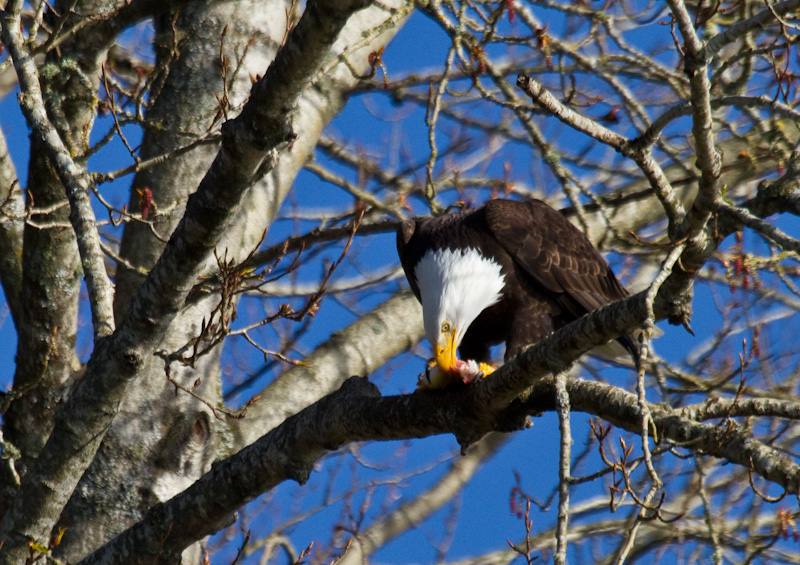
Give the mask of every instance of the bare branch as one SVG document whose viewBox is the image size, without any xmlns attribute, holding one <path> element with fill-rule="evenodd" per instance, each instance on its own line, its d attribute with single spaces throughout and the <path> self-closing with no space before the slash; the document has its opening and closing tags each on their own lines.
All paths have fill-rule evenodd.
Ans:
<svg viewBox="0 0 800 565">
<path fill-rule="evenodd" d="M 665 209 L 671 225 L 676 226 L 682 222 L 686 213 L 660 166 L 653 158 L 651 152 L 652 148 L 648 145 L 640 147 L 638 143 L 634 143 L 624 137 L 581 115 L 560 103 L 534 79 L 522 74 L 517 78 L 517 85 L 537 103 L 564 123 L 612 147 L 617 151 L 635 161 L 650 182 Z"/>
<path fill-rule="evenodd" d="M 47 115 L 44 105 L 38 74 L 31 54 L 26 50 L 19 32 L 20 26 L 19 13 L 13 6 L 2 14 L 3 38 L 13 60 L 20 81 L 21 95 L 20 102 L 29 124 L 37 135 L 43 141 L 60 179 L 65 186 L 70 204 L 70 220 L 75 231 L 84 270 L 84 274 L 91 299 L 93 324 L 96 341 L 114 332 L 113 307 L 113 288 L 105 271 L 104 258 L 89 197 L 90 181 L 85 170 L 76 164 Z"/>
<path fill-rule="evenodd" d="M 571 478 L 571 453 L 572 435 L 570 425 L 570 403 L 566 384 L 567 376 L 565 372 L 559 372 L 555 377 L 556 410 L 559 418 L 560 441 L 558 491 L 558 514 L 556 532 L 556 551 L 553 562 L 557 565 L 567 565 L 567 542 L 569 511 L 569 489 Z"/>
<path fill-rule="evenodd" d="M 711 105 L 711 92 L 707 66 L 709 61 L 703 57 L 702 44 L 696 34 L 693 23 L 683 0 L 667 0 L 684 41 L 684 63 L 685 71 L 690 80 L 692 113 L 693 117 L 692 129 L 697 157 L 696 165 L 702 171 L 698 195 L 687 218 L 682 235 L 690 239 L 690 251 L 703 247 L 705 242 L 701 233 L 711 216 L 711 207 L 719 195 L 719 178 L 721 170 L 721 158 L 715 146 Z"/>
<path fill-rule="evenodd" d="M 752 17 L 739 21 L 729 27 L 723 32 L 709 39 L 703 47 L 697 51 L 697 56 L 703 60 L 709 61 L 728 44 L 742 37 L 747 33 L 754 30 L 766 27 L 770 24 L 775 22 L 775 15 L 783 16 L 800 7 L 800 0 L 786 0 L 768 7 Z"/>
<path fill-rule="evenodd" d="M 22 248 L 24 205 L 15 168 L 8 150 L 5 135 L 0 130 L 0 276 L 6 300 L 10 308 L 15 324 L 19 324 L 19 317 L 21 313 L 20 294 L 22 282 Z"/>
</svg>

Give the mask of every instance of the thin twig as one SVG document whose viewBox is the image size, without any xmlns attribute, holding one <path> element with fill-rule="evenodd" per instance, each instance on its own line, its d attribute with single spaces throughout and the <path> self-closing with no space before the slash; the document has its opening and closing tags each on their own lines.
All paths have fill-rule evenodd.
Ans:
<svg viewBox="0 0 800 565">
<path fill-rule="evenodd" d="M 612 131 L 593 120 L 578 113 L 561 103 L 536 80 L 524 74 L 519 74 L 516 84 L 538 105 L 569 126 L 613 148 L 636 163 L 650 182 L 665 209 L 671 225 L 677 225 L 682 222 L 686 214 L 684 208 L 671 186 L 664 172 L 652 156 L 652 147 L 633 142 L 625 137 Z M 655 142 L 655 137 L 648 142 Z"/>
<path fill-rule="evenodd" d="M 555 377 L 555 390 L 556 408 L 559 420 L 560 440 L 559 473 L 558 495 L 559 495 L 557 524 L 556 531 L 556 552 L 553 558 L 555 565 L 566 565 L 568 524 L 569 516 L 569 490 L 571 471 L 571 449 L 572 439 L 570 425 L 570 401 L 566 386 L 567 373 L 559 372 Z"/>
</svg>

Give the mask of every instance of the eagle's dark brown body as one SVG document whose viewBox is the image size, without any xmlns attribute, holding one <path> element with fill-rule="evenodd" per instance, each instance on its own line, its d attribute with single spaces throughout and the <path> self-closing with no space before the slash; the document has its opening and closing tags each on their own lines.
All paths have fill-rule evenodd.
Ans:
<svg viewBox="0 0 800 565">
<path fill-rule="evenodd" d="M 462 358 L 489 362 L 490 346 L 506 342 L 506 361 L 518 354 L 522 348 L 540 340 L 553 331 L 597 308 L 627 296 L 627 292 L 618 281 L 603 258 L 584 235 L 559 213 L 539 200 L 518 201 L 492 200 L 479 207 L 433 218 L 411 220 L 404 222 L 398 231 L 397 243 L 401 262 L 414 293 L 422 302 L 414 268 L 429 250 L 448 249 L 456 251 L 472 248 L 488 259 L 499 264 L 505 282 L 499 302 L 483 310 L 467 329 L 459 349 Z M 638 350 L 633 340 L 627 335 L 618 340 L 637 362 Z"/>
</svg>

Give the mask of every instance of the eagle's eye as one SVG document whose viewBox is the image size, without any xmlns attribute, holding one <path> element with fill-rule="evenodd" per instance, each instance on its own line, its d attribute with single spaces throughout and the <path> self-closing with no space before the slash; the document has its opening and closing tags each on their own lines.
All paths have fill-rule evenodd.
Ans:
<svg viewBox="0 0 800 565">
<path fill-rule="evenodd" d="M 444 322 L 441 327 L 441 332 L 443 333 L 447 333 L 449 332 L 451 328 L 449 322 Z"/>
</svg>

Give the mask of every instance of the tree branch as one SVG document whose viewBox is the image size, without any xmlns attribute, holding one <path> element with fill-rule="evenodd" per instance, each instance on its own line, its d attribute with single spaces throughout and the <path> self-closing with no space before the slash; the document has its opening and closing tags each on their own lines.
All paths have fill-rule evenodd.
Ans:
<svg viewBox="0 0 800 565">
<path fill-rule="evenodd" d="M 536 80 L 524 74 L 519 74 L 516 84 L 537 104 L 569 126 L 613 148 L 636 163 L 642 171 L 659 198 L 670 222 L 670 226 L 676 226 L 682 222 L 686 215 L 683 205 L 678 198 L 664 172 L 652 156 L 652 145 L 656 138 L 651 139 L 648 145 L 637 144 L 563 105 Z"/>
<path fill-rule="evenodd" d="M 752 457 L 754 473 L 783 487 L 791 494 L 800 493 L 800 466 L 779 451 L 754 438 L 745 427 L 740 427 L 732 423 L 724 426 L 700 423 L 682 414 L 702 416 L 702 411 L 675 409 L 663 404 L 649 404 L 654 427 L 658 432 L 661 441 L 667 440 L 692 451 L 705 453 L 748 468 Z M 640 430 L 640 420 L 637 396 L 612 385 L 576 379 L 571 379 L 567 385 L 573 410 L 586 412 L 598 416 L 623 429 L 637 434 Z M 554 410 L 555 382 L 549 377 L 540 381 L 532 387 L 531 396 L 534 400 L 527 405 L 530 410 Z"/>
<path fill-rule="evenodd" d="M 787 251 L 792 251 L 800 255 L 800 241 L 791 237 L 775 226 L 763 220 L 743 209 L 720 202 L 715 205 L 714 209 L 721 215 L 727 216 L 728 220 L 733 220 L 735 224 L 748 227 L 763 235 L 781 248 Z"/>
<path fill-rule="evenodd" d="M 20 294 L 22 283 L 22 243 L 25 212 L 21 188 L 18 183 L 16 169 L 9 153 L 4 134 L 0 129 L 0 281 L 15 325 L 19 328 L 19 317 L 21 313 Z"/>
<path fill-rule="evenodd" d="M 20 83 L 20 105 L 34 134 L 42 140 L 59 177 L 65 188 L 70 205 L 70 220 L 76 235 L 91 304 L 95 339 L 100 339 L 111 334 L 114 330 L 113 309 L 113 287 L 105 271 L 104 259 L 89 196 L 90 180 L 84 169 L 75 163 L 46 112 L 37 70 L 30 53 L 25 49 L 20 32 L 19 11 L 10 10 L 2 13 L 3 40 L 13 61 Z"/>
<path fill-rule="evenodd" d="M 530 348 L 477 385 L 434 391 L 420 391 L 410 395 L 381 397 L 376 387 L 363 378 L 351 377 L 338 390 L 291 417 L 239 453 L 215 465 L 213 469 L 183 493 L 149 511 L 146 518 L 85 559 L 81 565 L 144 562 L 168 563 L 188 545 L 228 524 L 237 508 L 288 479 L 304 484 L 318 459 L 327 452 L 352 442 L 418 438 L 452 432 L 464 448 L 490 431 L 509 431 L 527 427 L 527 414 L 555 409 L 557 392 L 554 378 L 547 376 L 555 367 L 564 367 L 581 353 L 624 333 L 629 333 L 646 319 L 646 293 L 641 293 L 576 320 Z M 773 448 L 766 446 L 741 429 L 698 423 L 681 416 L 678 411 L 664 405 L 647 404 L 655 427 L 661 437 L 692 450 L 701 451 L 748 467 L 753 461 L 753 471 L 795 493 L 800 485 L 800 467 Z M 601 383 L 569 379 L 566 385 L 572 409 L 598 415 L 617 426 L 638 434 L 642 425 L 638 396 L 619 388 Z"/>
<path fill-rule="evenodd" d="M 1 563 L 18 563 L 27 552 L 28 540 L 33 539 L 45 544 L 51 530 L 79 479 L 91 461 L 119 406 L 127 386 L 164 336 L 171 320 L 175 317 L 249 186 L 275 165 L 280 151 L 295 137 L 290 122 L 291 110 L 327 53 L 350 15 L 368 4 L 367 0 L 353 0 L 349 2 L 325 2 L 309 1 L 303 17 L 265 76 L 254 85 L 251 98 L 238 118 L 224 124 L 222 146 L 213 165 L 188 203 L 186 213 L 158 262 L 142 286 L 126 317 L 112 336 L 97 343 L 86 372 L 67 404 L 58 413 L 54 430 L 33 472 L 27 475 L 11 509 L 4 518 L 0 535 L 5 541 L 0 558 Z M 9 36 L 9 23 L 19 23 L 8 13 L 3 13 L 4 33 Z"/>
<path fill-rule="evenodd" d="M 753 16 L 738 22 L 726 28 L 725 31 L 713 37 L 706 42 L 705 46 L 698 50 L 697 55 L 704 60 L 710 60 L 721 50 L 727 45 L 743 37 L 746 33 L 766 27 L 775 22 L 775 14 L 782 16 L 800 7 L 800 0 L 786 0 L 764 10 Z"/>
<path fill-rule="evenodd" d="M 699 191 L 682 230 L 682 237 L 688 237 L 692 241 L 688 248 L 690 253 L 704 246 L 703 231 L 711 215 L 711 207 L 719 196 L 719 179 L 721 172 L 721 158 L 715 147 L 711 103 L 710 85 L 707 66 L 709 61 L 704 55 L 702 50 L 703 46 L 695 31 L 693 22 L 682 0 L 667 0 L 684 41 L 684 70 L 690 79 L 692 114 L 692 129 L 697 157 L 696 165 L 701 171 Z"/>
<path fill-rule="evenodd" d="M 684 407 L 678 411 L 683 417 L 697 421 L 702 421 L 719 418 L 744 417 L 773 417 L 796 420 L 800 420 L 800 402 L 770 398 L 735 398 L 731 399 L 711 398 L 704 402 Z"/>
<path fill-rule="evenodd" d="M 271 383 L 259 395 L 270 402 L 261 401 L 251 407 L 246 418 L 232 423 L 238 432 L 235 448 L 239 449 L 254 442 L 268 430 L 275 428 L 288 417 L 336 390 L 352 374 L 371 374 L 395 356 L 410 349 L 422 339 L 421 306 L 408 288 L 392 297 L 342 330 L 333 335 L 304 359 L 304 365 L 291 368 Z"/>
<path fill-rule="evenodd" d="M 566 565 L 567 559 L 569 512 L 569 489 L 571 477 L 571 453 L 572 435 L 570 423 L 570 401 L 566 386 L 567 374 L 562 371 L 555 375 L 555 398 L 556 410 L 559 420 L 560 443 L 559 460 L 558 487 L 558 515 L 555 535 L 556 543 L 556 552 L 553 559 L 555 565 Z"/>
</svg>

